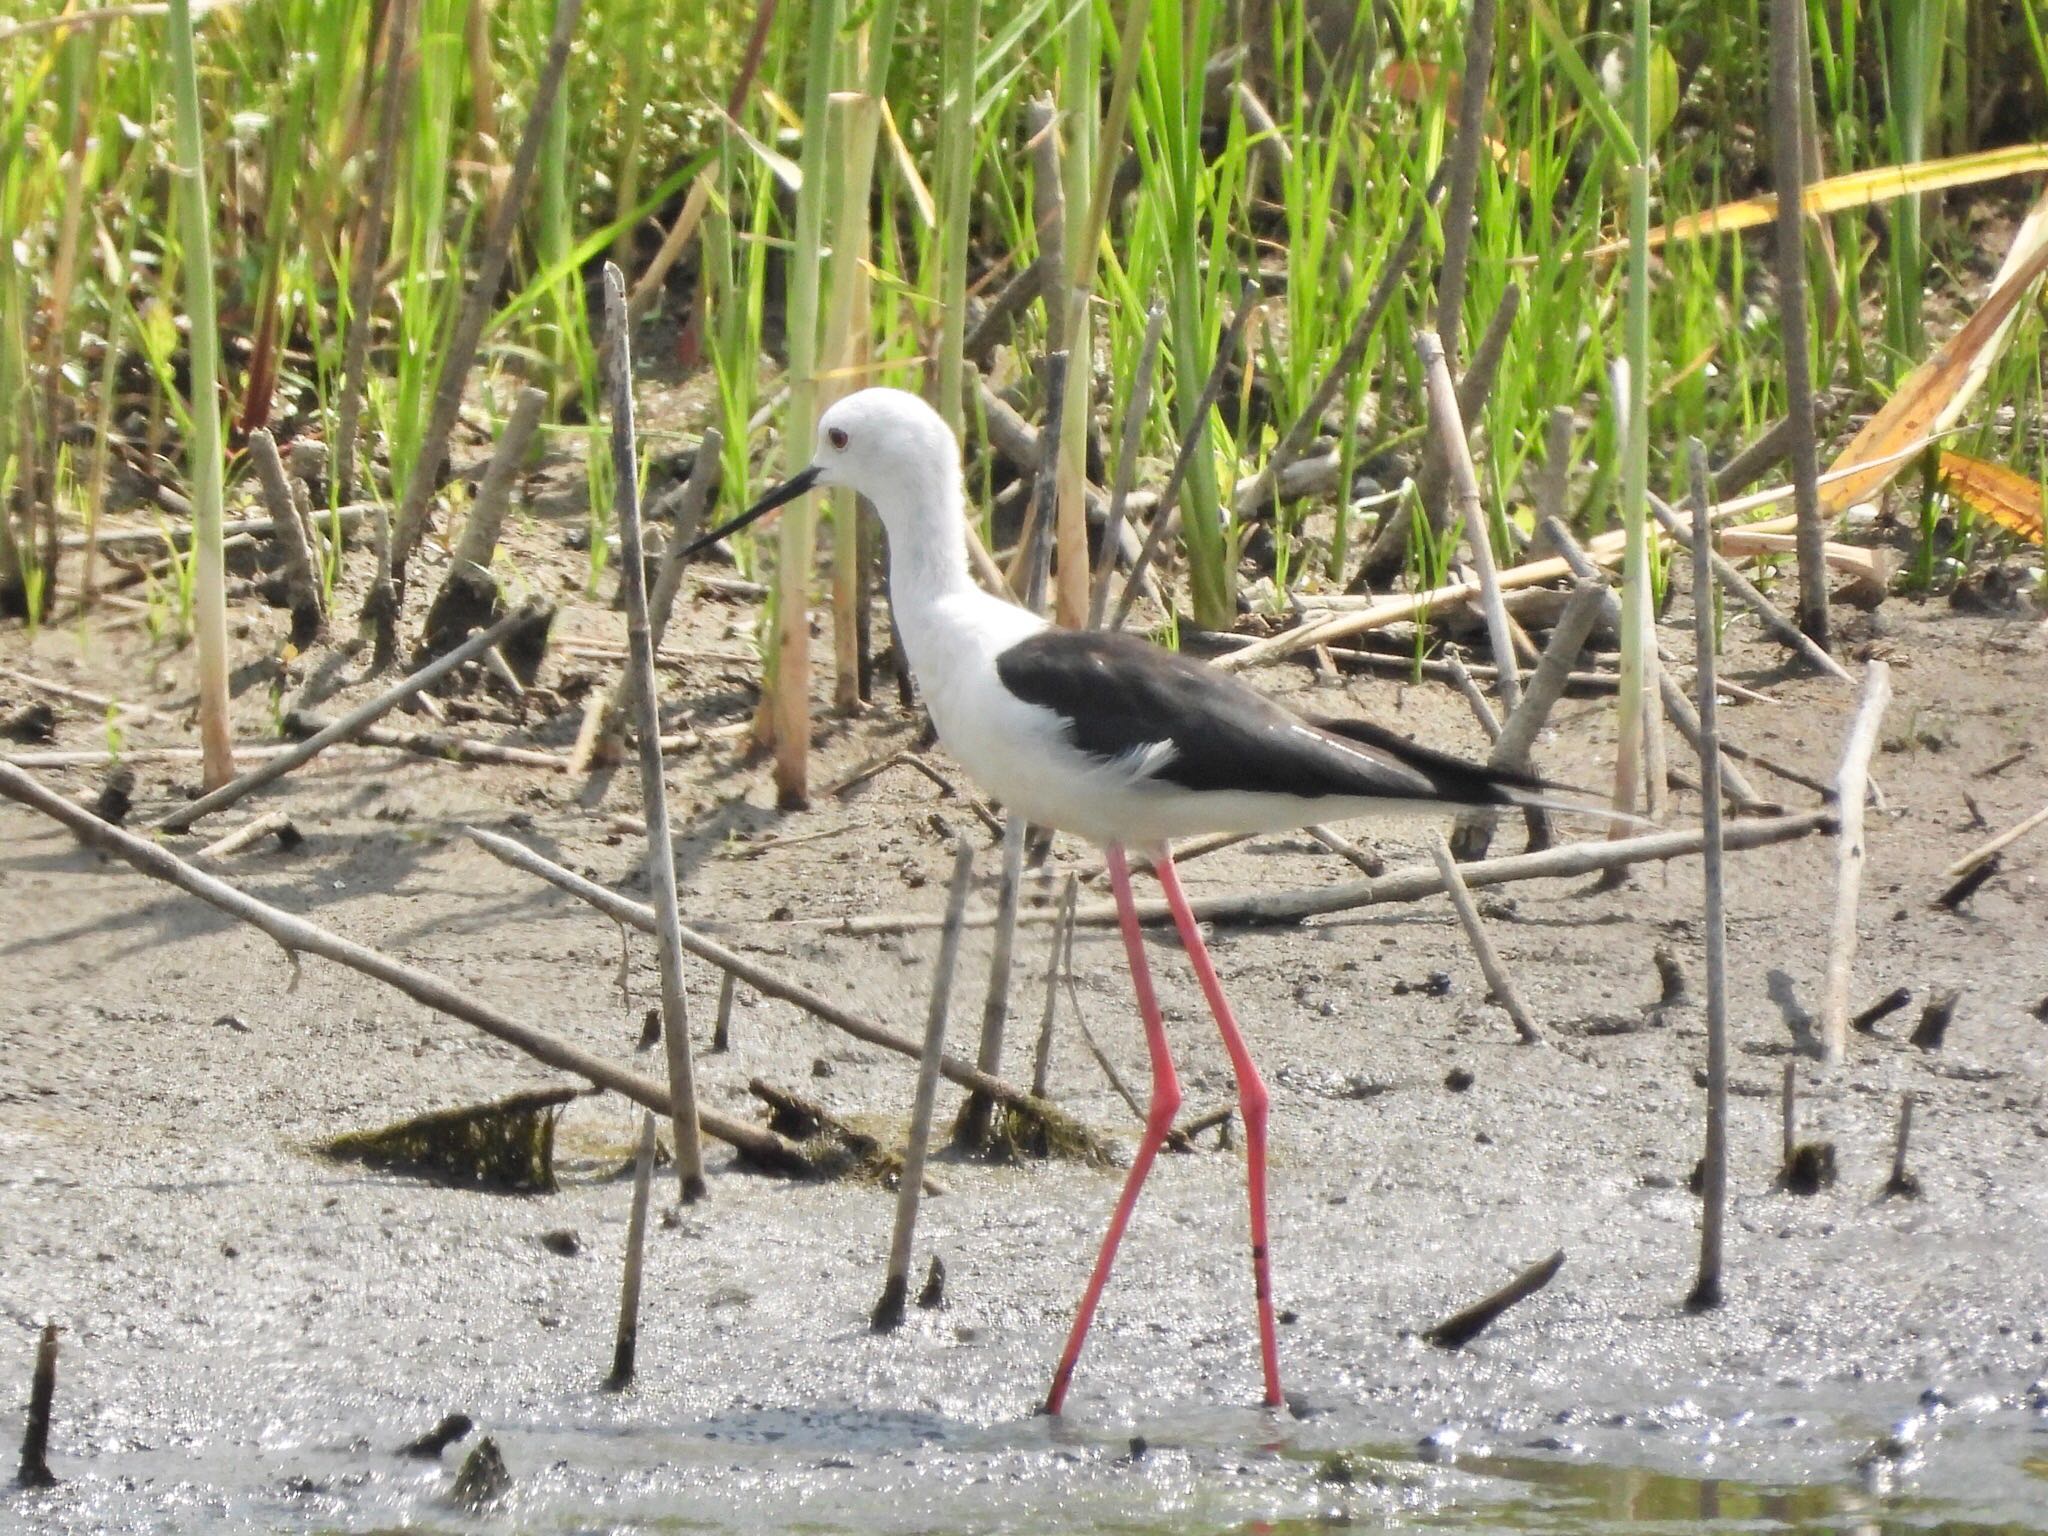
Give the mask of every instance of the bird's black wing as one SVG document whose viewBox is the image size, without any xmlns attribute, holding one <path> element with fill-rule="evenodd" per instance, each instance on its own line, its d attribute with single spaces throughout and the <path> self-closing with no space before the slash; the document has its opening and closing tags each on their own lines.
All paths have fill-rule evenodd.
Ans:
<svg viewBox="0 0 2048 1536">
<path fill-rule="evenodd" d="M 1358 722 L 1309 722 L 1230 675 L 1122 633 L 1048 629 L 1003 651 L 996 660 L 999 679 L 1011 693 L 1063 717 L 1071 744 L 1091 757 L 1110 762 L 1166 743 L 1171 749 L 1148 777 L 1192 791 L 1267 792 L 1308 798 L 1343 797 L 1428 800 L 1461 805 L 1515 804 L 1518 790 L 1539 789 L 1541 781 L 1495 771 L 1418 745 L 1393 733 Z"/>
</svg>

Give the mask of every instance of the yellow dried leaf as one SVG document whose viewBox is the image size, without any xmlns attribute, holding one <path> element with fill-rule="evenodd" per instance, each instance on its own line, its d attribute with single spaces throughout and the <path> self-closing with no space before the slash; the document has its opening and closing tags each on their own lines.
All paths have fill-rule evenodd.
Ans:
<svg viewBox="0 0 2048 1536">
<path fill-rule="evenodd" d="M 2048 170 L 2048 144 L 2035 143 L 1841 174 L 1811 183 L 1802 190 L 1802 207 L 1810 217 L 1866 206 L 1910 194 L 1931 192 Z M 1769 194 L 1721 204 L 1649 230 L 1650 247 L 1770 224 L 1777 215 L 1777 196 Z M 1596 245 L 1588 254 L 1607 257 L 1627 250 L 1627 241 L 1621 240 Z"/>
<path fill-rule="evenodd" d="M 1897 451 L 1942 424 L 1942 415 L 1982 378 L 1987 351 L 2007 337 L 2008 321 L 2027 292 L 2048 266 L 2048 239 L 2043 239 L 2016 269 L 2010 270 L 1977 310 L 1940 349 L 1907 376 L 1887 402 L 1854 437 L 1831 466 L 1831 473 L 1869 464 L 1862 472 L 1841 476 L 1821 486 L 1819 500 L 1823 514 L 1832 515 L 1877 494 L 1898 472 L 1903 462 Z"/>
<path fill-rule="evenodd" d="M 1946 450 L 1939 457 L 1939 475 L 1944 487 L 1974 510 L 2022 538 L 2037 543 L 2044 542 L 2044 489 L 2039 483 L 2008 467 Z"/>
</svg>

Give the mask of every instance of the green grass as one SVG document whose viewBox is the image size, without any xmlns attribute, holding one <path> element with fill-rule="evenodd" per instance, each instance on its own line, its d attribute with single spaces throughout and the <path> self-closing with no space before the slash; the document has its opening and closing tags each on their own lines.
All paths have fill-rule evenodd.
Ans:
<svg viewBox="0 0 2048 1536">
<path fill-rule="evenodd" d="M 1248 530 L 1229 512 L 1231 488 L 1257 469 L 1332 362 L 1452 133 L 1464 14 L 1451 0 L 1385 0 L 1351 42 L 1317 30 L 1329 7 L 1287 0 L 1266 9 L 1268 36 L 1236 37 L 1237 7 L 1152 0 L 1121 140 L 1094 144 L 1129 10 L 1088 0 L 928 0 L 918 5 L 783 7 L 736 128 L 719 117 L 755 13 L 670 0 L 590 0 L 479 368 L 543 383 L 577 432 L 595 418 L 597 365 L 582 268 L 609 249 L 634 273 L 699 165 L 712 166 L 712 202 L 670 307 L 704 296 L 701 342 L 732 495 L 806 457 L 830 310 L 827 278 L 864 284 L 864 333 L 832 344 L 958 410 L 963 293 L 989 294 L 1037 249 L 1018 117 L 1029 99 L 1062 103 L 1070 239 L 1078 247 L 1098 169 L 1130 163 L 1095 249 L 1069 249 L 1071 281 L 1094 294 L 1084 326 L 1111 438 L 1153 296 L 1169 304 L 1166 343 L 1144 437 L 1147 481 L 1198 426 L 1206 436 L 1183 493 L 1180 546 L 1161 574 L 1184 616 L 1209 627 L 1235 621 Z M 363 183 L 375 127 L 375 0 L 257 0 L 199 18 L 197 74 L 211 249 L 198 251 L 173 212 L 173 98 L 162 17 L 43 28 L 59 0 L 25 0 L 0 43 L 0 240 L 0 451 L 11 484 L 0 526 L 0 610 L 19 616 L 51 530 L 84 527 L 108 485 L 107 431 L 143 418 L 132 451 L 184 459 L 196 421 L 190 306 L 178 286 L 199 262 L 218 293 L 228 465 L 249 425 L 332 434 Z M 1467 352 L 1512 279 L 1524 296 L 1475 445 L 1505 558 L 1552 406 L 1579 410 L 1577 515 L 1595 530 L 1621 519 L 1641 488 L 1679 485 L 1678 446 L 1695 434 L 1724 456 L 1773 420 L 1783 406 L 1766 234 L 1723 235 L 1667 248 L 1641 269 L 1585 253 L 1628 232 L 1634 148 L 1642 151 L 1637 226 L 1765 189 L 1766 0 L 1678 0 L 1652 8 L 1642 70 L 1631 70 L 1631 6 L 1502 0 L 1462 324 Z M 438 361 L 545 52 L 553 0 L 418 0 L 385 253 L 375 284 L 366 434 L 393 498 L 418 458 Z M 2048 134 L 2048 5 L 1868 0 L 1811 11 L 1820 166 L 1832 173 Z M 2038 190 L 2018 183 L 1833 217 L 1813 262 L 1849 302 L 1816 309 L 1818 377 L 1847 394 L 1822 426 L 1836 442 L 1979 296 L 1978 210 Z M 1393 477 L 1414 465 L 1421 386 L 1409 334 L 1432 309 L 1436 230 L 1339 399 L 1363 429 L 1340 442 L 1347 466 Z M 2042 476 L 2048 447 L 2010 423 L 2037 420 L 2043 403 L 2040 311 L 2026 309 L 1957 447 Z M 1283 507 L 1274 556 L 1282 582 L 1342 583 L 1371 531 L 1340 497 Z M 1205 424 L 1191 415 L 1245 274 L 1256 269 L 1268 288 L 1242 377 Z M 1065 325 L 1034 305 L 996 358 L 994 382 L 1035 410 L 1041 350 Z M 773 563 L 778 613 L 811 598 L 809 517 L 796 514 Z M 1627 353 L 1637 360 L 1641 456 L 1621 460 L 1605 370 Z M 1993 537 L 1931 506 L 1921 575 Z M 880 80 L 911 171 L 881 126 L 865 168 L 866 115 L 831 98 Z M 1231 81 L 1247 84 L 1276 121 L 1284 164 L 1257 143 Z M 601 561 L 609 494 L 591 453 L 593 558 Z M 855 79 L 856 33 L 893 33 L 889 54 Z M 819 127 L 837 120 L 857 128 L 849 156 Z M 1926 498 L 1902 478 L 1909 523 Z M 765 431 L 748 425 L 785 384 Z M 1608 93 L 1641 78 L 1642 100 Z"/>
</svg>

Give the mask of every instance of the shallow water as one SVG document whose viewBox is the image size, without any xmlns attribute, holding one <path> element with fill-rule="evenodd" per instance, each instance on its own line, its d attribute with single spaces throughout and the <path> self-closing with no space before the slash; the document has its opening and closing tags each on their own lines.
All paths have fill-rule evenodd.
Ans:
<svg viewBox="0 0 2048 1536">
<path fill-rule="evenodd" d="M 671 1424 L 638 1396 L 588 1392 L 557 1402 L 547 1414 L 492 1413 L 486 1424 L 514 1476 L 512 1491 L 480 1513 L 456 1505 L 448 1490 L 475 1433 L 435 1463 L 392 1455 L 397 1428 L 338 1403 L 304 1402 L 262 1420 L 248 1441 L 194 1428 L 159 1448 L 108 1449 L 85 1464 L 59 1465 L 65 1484 L 39 1496 L 11 1491 L 0 1516 L 8 1531 L 407 1533 L 791 1532 L 814 1536 L 974 1536 L 1051 1531 L 1127 1536 L 1305 1532 L 1347 1528 L 1519 1533 L 1728 1530 L 1803 1533 L 2048 1532 L 2048 1408 L 1986 1397 L 1915 1417 L 1919 1446 L 1890 1493 L 1814 1450 L 1859 1431 L 1853 1416 L 1835 1424 L 1730 1422 L 1588 1425 L 1583 1441 L 1565 1429 L 1530 1446 L 1496 1442 L 1469 1427 L 1444 1426 L 1414 1446 L 1356 1442 L 1346 1407 L 1311 1409 L 1306 1418 L 1230 1409 L 1136 1418 L 1111 1430 L 1091 1423 L 837 1408 L 753 1409 Z M 1716 1466 L 1804 1462 L 1822 1475 L 1745 1480 Z"/>
</svg>

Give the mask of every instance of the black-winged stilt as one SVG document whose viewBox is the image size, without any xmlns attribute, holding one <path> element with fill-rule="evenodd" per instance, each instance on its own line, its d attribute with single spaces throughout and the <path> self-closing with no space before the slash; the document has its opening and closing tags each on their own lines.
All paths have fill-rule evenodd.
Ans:
<svg viewBox="0 0 2048 1536">
<path fill-rule="evenodd" d="M 1251 1242 L 1265 1402 L 1281 1405 L 1265 1205 L 1268 1094 L 1221 987 L 1169 853 L 1170 840 L 1198 833 L 1279 831 L 1377 811 L 1550 804 L 1543 781 L 1495 771 L 1434 751 L 1364 722 L 1306 720 L 1228 675 L 1125 634 L 1065 630 L 975 585 L 967 568 L 959 446 L 943 419 L 917 396 L 875 387 L 848 396 L 824 412 L 811 465 L 689 548 L 702 548 L 816 487 L 847 487 L 868 499 L 888 532 L 891 605 L 906 657 L 943 745 L 988 793 L 1031 822 L 1084 836 L 1103 846 L 1150 1056 L 1152 1083 L 1146 1126 L 1054 1376 L 1044 1408 L 1057 1414 L 1140 1190 L 1182 1099 L 1136 915 L 1125 849 L 1148 856 L 1236 1075 L 1247 1150 Z"/>
</svg>

